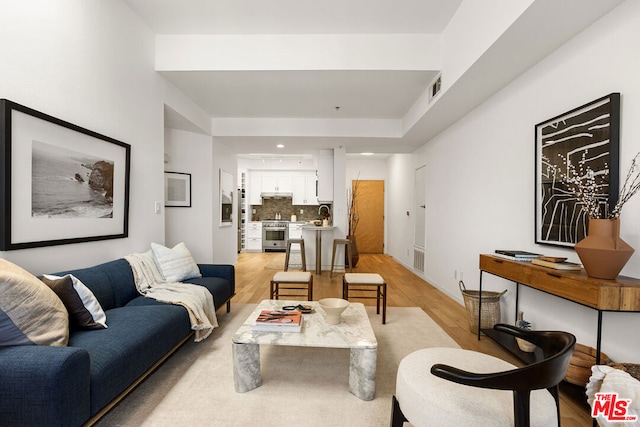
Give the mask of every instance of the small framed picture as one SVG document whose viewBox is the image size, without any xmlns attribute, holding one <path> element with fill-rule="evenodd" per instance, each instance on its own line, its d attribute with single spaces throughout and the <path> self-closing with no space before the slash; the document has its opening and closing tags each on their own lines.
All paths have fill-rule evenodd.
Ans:
<svg viewBox="0 0 640 427">
<path fill-rule="evenodd" d="M 187 173 L 173 172 L 165 172 L 164 176 L 165 190 L 165 207 L 191 207 L 191 174 Z"/>
</svg>

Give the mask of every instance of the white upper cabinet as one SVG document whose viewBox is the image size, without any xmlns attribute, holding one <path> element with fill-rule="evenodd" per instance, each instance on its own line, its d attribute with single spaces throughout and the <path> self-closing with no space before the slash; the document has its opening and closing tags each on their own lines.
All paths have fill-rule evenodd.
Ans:
<svg viewBox="0 0 640 427">
<path fill-rule="evenodd" d="M 261 191 L 267 193 L 291 193 L 293 190 L 293 181 L 291 172 L 283 171 L 262 171 L 262 178 Z"/>
<path fill-rule="evenodd" d="M 305 171 L 300 173 L 294 173 L 293 178 L 293 205 L 317 205 L 318 203 L 316 181 L 317 183 L 315 171 Z"/>
<path fill-rule="evenodd" d="M 262 200 L 261 196 L 262 188 L 262 171 L 250 171 L 249 175 L 248 188 L 248 199 L 250 205 L 262 205 Z"/>
<path fill-rule="evenodd" d="M 334 181 L 333 178 L 333 153 L 328 150 L 324 151 L 321 151 L 318 158 L 318 191 L 317 198 L 319 202 L 332 202 L 334 197 L 333 190 Z"/>
</svg>

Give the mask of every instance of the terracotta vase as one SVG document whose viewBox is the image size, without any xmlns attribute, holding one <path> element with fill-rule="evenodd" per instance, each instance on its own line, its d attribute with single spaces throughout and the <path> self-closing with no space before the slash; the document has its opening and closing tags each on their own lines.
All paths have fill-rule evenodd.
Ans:
<svg viewBox="0 0 640 427">
<path fill-rule="evenodd" d="M 356 240 L 355 235 L 348 235 L 347 238 L 348 239 L 352 241 L 352 267 L 355 268 L 359 260 L 359 254 Z M 345 251 L 345 267 L 348 266 L 348 254 L 346 250 Z"/>
<path fill-rule="evenodd" d="M 612 280 L 616 278 L 635 250 L 620 238 L 620 218 L 612 219 L 589 219 L 588 228 L 588 235 L 582 240 L 575 245 L 575 249 L 589 277 Z"/>
</svg>

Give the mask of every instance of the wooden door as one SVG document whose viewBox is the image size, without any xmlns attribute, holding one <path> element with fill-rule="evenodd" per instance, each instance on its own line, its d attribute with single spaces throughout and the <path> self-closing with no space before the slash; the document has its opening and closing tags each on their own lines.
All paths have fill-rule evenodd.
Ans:
<svg viewBox="0 0 640 427">
<path fill-rule="evenodd" d="M 352 181 L 352 187 L 356 193 L 355 202 L 355 210 L 359 219 L 355 235 L 359 253 L 384 253 L 384 180 L 359 180 L 357 181 Z"/>
</svg>

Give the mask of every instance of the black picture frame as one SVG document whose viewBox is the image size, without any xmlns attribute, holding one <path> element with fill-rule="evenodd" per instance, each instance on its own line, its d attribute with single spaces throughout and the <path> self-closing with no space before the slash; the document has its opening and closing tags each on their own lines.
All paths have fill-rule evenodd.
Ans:
<svg viewBox="0 0 640 427">
<path fill-rule="evenodd" d="M 584 207 L 558 178 L 556 171 L 560 168 L 564 173 L 571 174 L 564 160 L 568 160 L 579 174 L 592 170 L 596 183 L 599 205 L 604 218 L 613 208 L 618 198 L 619 182 L 620 93 L 612 93 L 535 125 L 535 243 L 567 247 L 572 247 L 586 236 L 589 216 Z"/>
<path fill-rule="evenodd" d="M 0 211 L 3 217 L 0 221 L 0 251 L 69 244 L 128 237 L 130 159 L 131 149 L 130 145 L 6 99 L 0 99 L 0 163 L 3 169 L 0 175 Z"/>
<path fill-rule="evenodd" d="M 190 208 L 192 206 L 191 181 L 191 173 L 173 172 L 165 171 L 164 175 L 165 193 L 165 207 L 186 207 Z"/>
</svg>

